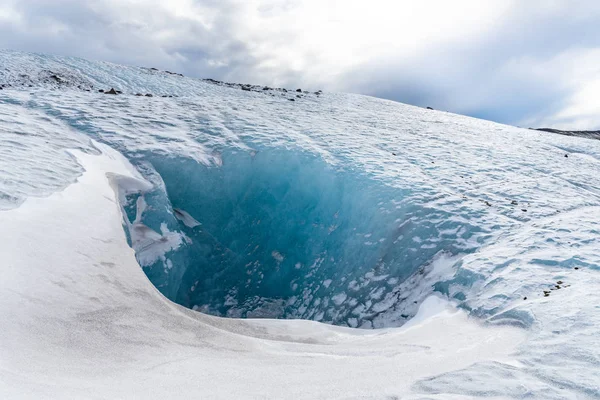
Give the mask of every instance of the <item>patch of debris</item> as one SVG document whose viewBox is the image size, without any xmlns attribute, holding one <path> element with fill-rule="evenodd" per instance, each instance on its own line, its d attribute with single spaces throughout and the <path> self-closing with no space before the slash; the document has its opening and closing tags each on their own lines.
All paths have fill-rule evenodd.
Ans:
<svg viewBox="0 0 600 400">
<path fill-rule="evenodd" d="M 173 72 L 168 70 L 162 71 L 156 68 L 152 67 L 140 67 L 143 69 L 152 74 L 164 74 L 177 76 L 182 77 L 184 77 L 184 75 L 180 73 Z"/>
<path fill-rule="evenodd" d="M 574 136 L 592 139 L 596 139 L 600 140 L 600 130 L 592 131 L 567 131 L 549 128 L 537 128 L 535 129 L 531 128 L 529 129 L 540 131 L 554 133 L 569 136 Z M 565 157 L 569 157 L 566 154 Z"/>
<path fill-rule="evenodd" d="M 543 290 L 543 296 L 545 297 L 549 297 L 552 292 L 552 291 L 559 290 L 563 288 L 567 288 L 571 286 L 572 285 L 566 284 L 561 280 L 559 280 L 555 283 L 551 284 L 551 287 L 547 290 Z"/>
<path fill-rule="evenodd" d="M 303 98 L 307 96 L 320 96 L 323 92 L 320 90 L 313 92 L 305 91 L 299 88 L 294 90 L 283 88 L 272 88 L 268 86 L 234 83 L 230 83 L 209 78 L 207 79 L 203 79 L 203 81 L 214 85 L 238 89 L 249 92 L 254 92 L 272 96 L 284 96 L 287 100 L 292 101 Z"/>
<path fill-rule="evenodd" d="M 93 91 L 94 85 L 86 78 L 75 71 L 66 69 L 54 70 L 48 70 L 45 69 L 31 73 L 25 73 L 28 71 L 22 71 L 18 73 L 12 74 L 8 71 L 10 75 L 10 83 L 6 82 L 0 84 L 0 88 L 4 89 L 13 87 L 17 88 L 28 87 L 43 87 L 52 89 L 63 88 L 79 89 L 85 91 Z"/>
<path fill-rule="evenodd" d="M 110 90 L 99 89 L 98 92 L 101 93 L 113 95 L 119 95 L 123 93 L 122 91 L 113 89 L 112 87 Z M 150 93 L 143 94 L 138 92 L 133 95 L 133 96 L 140 97 L 154 97 L 156 96 Z M 160 97 L 165 98 L 170 98 L 177 97 L 179 96 L 172 95 L 168 95 L 164 94 L 166 95 L 160 95 Z"/>
</svg>

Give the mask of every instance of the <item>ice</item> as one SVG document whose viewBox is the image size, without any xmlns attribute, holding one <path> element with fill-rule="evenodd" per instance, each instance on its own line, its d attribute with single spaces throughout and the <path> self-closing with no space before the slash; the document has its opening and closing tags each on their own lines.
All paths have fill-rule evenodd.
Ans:
<svg viewBox="0 0 600 400">
<path fill-rule="evenodd" d="M 307 321 L 242 320 L 214 318 L 186 309 L 168 301 L 154 289 L 137 264 L 120 225 L 121 217 L 116 203 L 118 196 L 106 176 L 107 172 L 132 179 L 140 179 L 127 161 L 106 146 L 97 145 L 104 155 L 94 156 L 75 153 L 86 171 L 75 184 L 47 198 L 30 198 L 19 208 L 4 212 L 0 240 L 7 249 L 0 286 L 0 312 L 4 319 L 0 337 L 1 366 L 0 391 L 5 398 L 77 398 L 93 396 L 99 398 L 158 398 L 201 395 L 210 398 L 277 398 L 290 396 L 298 399 L 398 396 L 411 392 L 412 383 L 426 377 L 465 367 L 478 360 L 515 362 L 509 355 L 524 338 L 523 333 L 514 328 L 485 329 L 469 321 L 464 312 L 448 309 L 445 314 L 424 321 L 410 330 L 360 331 L 329 326 Z M 447 333 L 443 341 L 435 333 L 441 329 Z M 461 360 L 453 359 L 460 350 Z"/>
<path fill-rule="evenodd" d="M 521 129 L 357 95 L 325 93 L 304 95 L 291 103 L 284 91 L 251 92 L 145 68 L 0 50 L 0 248 L 3 255 L 0 288 L 0 395 L 7 398 L 110 398 L 199 396 L 209 398 L 504 398 L 575 399 L 600 397 L 600 313 L 599 187 L 600 142 Z M 115 97 L 97 92 L 112 87 L 124 93 Z M 282 321 L 239 317 L 314 319 Z"/>
<path fill-rule="evenodd" d="M 276 318 L 313 318 L 338 324 L 346 324 L 349 318 L 358 319 L 360 325 L 367 319 L 378 327 L 396 325 L 415 311 L 420 297 L 406 301 L 413 289 L 401 287 L 399 283 L 423 268 L 438 253 L 459 254 L 475 248 L 462 237 L 440 238 L 439 228 L 453 225 L 443 218 L 436 223 L 422 217 L 431 211 L 401 200 L 410 196 L 412 191 L 395 189 L 332 165 L 310 154 L 262 148 L 254 154 L 224 151 L 221 155 L 222 165 L 205 165 L 194 161 L 171 157 L 166 159 L 148 158 L 152 166 L 151 177 L 161 176 L 156 190 L 131 196 L 129 218 L 126 222 L 139 260 L 153 283 L 170 299 L 189 308 L 197 307 L 216 315 L 261 315 Z M 171 241 L 158 233 L 149 241 L 144 232 L 160 232 L 165 221 L 171 233 L 189 239 L 170 246 Z M 349 279 L 358 283 L 352 287 L 352 302 L 345 303 L 341 296 L 348 296 Z M 428 244 L 413 244 L 409 239 L 420 234 Z M 352 303 L 366 304 L 360 315 L 356 315 Z M 183 210 L 197 222 L 187 223 L 178 210 Z M 153 245 L 152 257 L 148 257 L 144 242 Z M 390 275 L 396 276 L 396 284 L 383 283 Z M 364 236 L 378 238 L 372 243 L 364 245 Z M 285 307 L 272 307 L 273 302 L 286 303 Z M 398 224 L 409 218 L 416 222 Z M 375 302 L 386 296 L 386 302 Z M 167 268 L 167 261 L 176 268 Z M 140 236 L 145 242 L 136 241 Z"/>
<path fill-rule="evenodd" d="M 180 209 L 174 208 L 173 211 L 175 214 L 176 218 L 180 220 L 183 224 L 189 228 L 194 228 L 201 225 L 201 223 L 194 219 L 190 214 L 185 211 Z"/>
</svg>

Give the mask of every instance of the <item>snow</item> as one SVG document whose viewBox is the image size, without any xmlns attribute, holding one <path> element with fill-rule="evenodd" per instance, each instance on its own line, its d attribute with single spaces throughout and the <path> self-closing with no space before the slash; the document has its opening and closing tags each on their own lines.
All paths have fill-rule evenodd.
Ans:
<svg viewBox="0 0 600 400">
<path fill-rule="evenodd" d="M 357 95 L 339 94 L 304 94 L 291 103 L 284 91 L 252 92 L 148 69 L 68 58 L 1 51 L 0 85 L 10 83 L 0 91 L 0 312 L 0 396 L 4 398 L 171 398 L 179 396 L 210 398 L 502 398 L 579 399 L 600 397 L 600 270 L 599 224 L 600 216 L 600 142 L 521 129 Z M 116 97 L 96 92 L 113 87 L 124 92 Z M 133 96 L 138 92 L 155 94 L 153 98 Z M 254 316 L 279 320 L 232 318 Z"/>
<path fill-rule="evenodd" d="M 125 239 L 115 192 L 105 174 L 110 173 L 136 180 L 141 178 L 122 156 L 104 145 L 96 145 L 104 154 L 95 156 L 74 152 L 86 172 L 73 185 L 46 198 L 29 198 L 21 207 L 4 212 L 0 240 L 6 250 L 0 292 L 0 310 L 4 318 L 0 342 L 1 362 L 0 390 L 5 398 L 172 398 L 181 396 L 211 398 L 377 398 L 411 393 L 411 384 L 427 377 L 452 371 L 478 361 L 513 362 L 512 354 L 525 335 L 519 329 L 506 327 L 485 328 L 450 306 L 432 318 L 425 318 L 409 330 L 398 329 L 361 331 L 304 321 L 240 320 L 215 318 L 188 310 L 165 299 L 145 277 Z"/>
</svg>

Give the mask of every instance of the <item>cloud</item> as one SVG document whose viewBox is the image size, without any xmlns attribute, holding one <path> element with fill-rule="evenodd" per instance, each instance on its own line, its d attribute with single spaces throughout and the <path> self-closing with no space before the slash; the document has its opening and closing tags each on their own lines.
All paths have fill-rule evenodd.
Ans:
<svg viewBox="0 0 600 400">
<path fill-rule="evenodd" d="M 454 0 L 391 1 L 387 0 L 172 0 L 168 2 L 156 0 L 5 0 L 0 6 L 0 47 L 69 55 L 136 65 L 154 66 L 179 71 L 188 75 L 271 85 L 357 92 L 524 126 L 543 126 L 586 128 L 600 128 L 600 74 L 598 53 L 600 48 L 600 3 L 594 0 L 555 0 L 539 1 L 495 0 Z"/>
<path fill-rule="evenodd" d="M 10 17 L 0 19 L 0 46 L 31 51 L 47 52 L 140 65 L 154 65 L 173 68 L 178 67 L 190 73 L 205 74 L 212 72 L 223 75 L 225 69 L 237 68 L 241 64 L 255 65 L 245 41 L 237 40 L 234 30 L 235 24 L 230 15 L 236 15 L 233 3 L 205 1 L 200 4 L 190 1 L 175 1 L 165 2 L 150 0 L 144 2 L 131 0 L 118 1 L 112 0 L 100 0 L 93 2 L 74 0 L 21 0 L 8 3 L 0 13 Z"/>
</svg>

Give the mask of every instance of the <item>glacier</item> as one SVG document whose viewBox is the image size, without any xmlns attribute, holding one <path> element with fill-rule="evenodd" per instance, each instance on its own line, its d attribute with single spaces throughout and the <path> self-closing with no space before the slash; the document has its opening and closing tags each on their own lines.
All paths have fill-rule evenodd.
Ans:
<svg viewBox="0 0 600 400">
<path fill-rule="evenodd" d="M 156 69 L 2 50 L 0 54 L 0 240 L 3 257 L 0 303 L 0 392 L 6 398 L 157 398 L 187 396 L 206 398 L 510 398 L 573 399 L 600 398 L 599 230 L 600 142 L 519 128 L 353 94 L 310 92 L 195 79 Z M 123 93 L 116 95 L 102 93 L 112 88 Z"/>
</svg>

